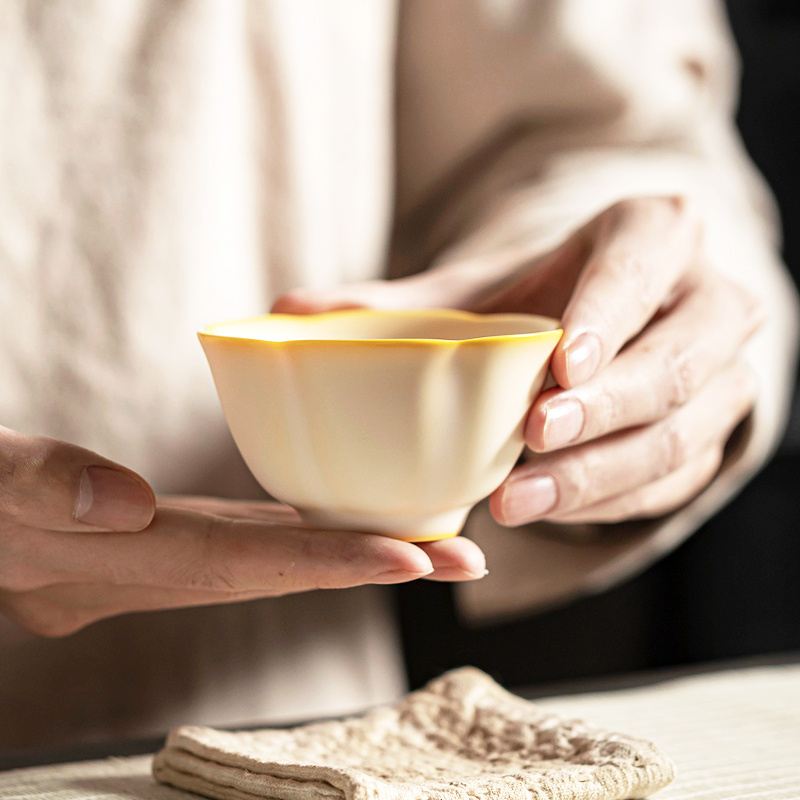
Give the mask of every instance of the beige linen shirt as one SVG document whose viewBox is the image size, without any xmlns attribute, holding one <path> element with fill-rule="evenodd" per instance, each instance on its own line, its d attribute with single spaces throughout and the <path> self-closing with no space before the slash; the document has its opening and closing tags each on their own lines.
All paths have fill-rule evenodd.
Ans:
<svg viewBox="0 0 800 800">
<path fill-rule="evenodd" d="M 231 444 L 194 331 L 210 321 L 262 313 L 281 292 L 404 273 L 512 246 L 544 251 L 607 205 L 623 197 L 667 192 L 692 195 L 706 212 L 708 253 L 715 266 L 765 298 L 771 315 L 747 350 L 762 387 L 748 431 L 710 487 L 694 503 L 664 519 L 633 525 L 623 537 L 581 529 L 503 531 L 479 510 L 469 530 L 487 551 L 492 575 L 458 593 L 465 616 L 474 621 L 529 611 L 619 581 L 678 543 L 737 489 L 771 452 L 784 422 L 794 360 L 795 298 L 779 259 L 772 202 L 731 130 L 736 64 L 719 6 L 712 0 L 448 0 L 246 0 L 15 1 L 0 4 L 0 422 L 7 427 L 73 441 L 140 471 L 158 491 L 250 496 L 257 491 Z M 50 743 L 82 736 L 141 734 L 179 723 L 219 724 L 333 713 L 393 698 L 403 687 L 396 634 L 380 589 L 370 588 L 218 608 L 136 615 L 103 622 L 63 641 L 40 640 L 5 625 L 0 653 L 0 747 Z"/>
</svg>

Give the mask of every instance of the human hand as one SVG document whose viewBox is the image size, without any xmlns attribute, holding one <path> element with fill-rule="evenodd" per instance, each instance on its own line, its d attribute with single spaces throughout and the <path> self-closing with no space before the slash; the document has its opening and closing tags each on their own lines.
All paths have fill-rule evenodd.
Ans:
<svg viewBox="0 0 800 800">
<path fill-rule="evenodd" d="M 596 217 L 551 254 L 531 259 L 519 250 L 450 264 L 413 278 L 343 287 L 328 293 L 297 292 L 280 299 L 273 310 L 302 313 L 362 305 L 383 307 L 454 306 L 482 312 L 529 312 L 561 317 L 565 334 L 552 356 L 551 371 L 558 386 L 543 393 L 535 402 L 525 425 L 525 441 L 536 454 L 514 470 L 490 498 L 491 513 L 503 524 L 517 525 L 543 518 L 560 522 L 611 522 L 666 513 L 693 498 L 719 469 L 725 445 L 733 429 L 751 410 L 757 393 L 751 370 L 741 358 L 741 347 L 762 321 L 763 312 L 757 298 L 710 267 L 703 252 L 701 219 L 679 198 L 638 198 L 618 203 Z"/>
<path fill-rule="evenodd" d="M 63 636 L 97 620 L 127 612 L 231 602 L 316 589 L 399 583 L 422 577 L 439 580 L 465 580 L 483 576 L 485 563 L 479 548 L 464 538 L 416 545 L 376 535 L 344 531 L 322 531 L 305 528 L 295 511 L 276 503 L 184 497 L 157 498 L 140 476 L 83 448 L 45 438 L 23 435 L 0 427 L 0 610 L 17 623 L 41 635 Z"/>
</svg>

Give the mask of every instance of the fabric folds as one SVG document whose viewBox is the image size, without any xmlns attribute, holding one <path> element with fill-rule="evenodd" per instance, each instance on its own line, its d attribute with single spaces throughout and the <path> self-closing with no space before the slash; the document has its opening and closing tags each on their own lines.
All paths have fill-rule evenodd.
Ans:
<svg viewBox="0 0 800 800">
<path fill-rule="evenodd" d="M 153 774 L 159 781 L 219 800 L 270 798 L 277 800 L 368 800 L 466 800 L 473 797 L 489 800 L 619 800 L 645 797 L 668 784 L 674 776 L 673 763 L 650 742 L 600 729 L 582 721 L 562 718 L 506 691 L 478 669 L 467 667 L 450 672 L 391 706 L 378 708 L 361 717 L 317 723 L 293 729 L 228 732 L 198 727 L 183 727 L 173 731 L 154 761 Z"/>
</svg>

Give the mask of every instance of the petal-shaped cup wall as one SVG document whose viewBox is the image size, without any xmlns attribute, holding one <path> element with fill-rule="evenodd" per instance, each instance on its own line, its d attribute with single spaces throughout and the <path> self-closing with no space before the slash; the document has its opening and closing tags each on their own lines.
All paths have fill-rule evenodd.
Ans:
<svg viewBox="0 0 800 800">
<path fill-rule="evenodd" d="M 520 314 L 480 315 L 448 310 L 398 311 L 351 310 L 308 316 L 274 315 L 209 326 L 199 336 L 209 362 L 227 422 L 244 459 L 258 481 L 271 495 L 298 509 L 304 520 L 315 526 L 371 531 L 410 541 L 434 540 L 459 533 L 472 506 L 492 492 L 509 473 L 523 449 L 522 429 L 526 413 L 543 384 L 551 354 L 562 334 L 555 319 Z"/>
</svg>

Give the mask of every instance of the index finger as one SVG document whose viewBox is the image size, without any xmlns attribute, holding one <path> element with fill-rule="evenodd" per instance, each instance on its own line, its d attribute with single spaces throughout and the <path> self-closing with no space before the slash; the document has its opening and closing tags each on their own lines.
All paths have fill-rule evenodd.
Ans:
<svg viewBox="0 0 800 800">
<path fill-rule="evenodd" d="M 596 218 L 578 234 L 590 239 L 592 250 L 562 317 L 563 336 L 552 357 L 551 370 L 556 381 L 564 388 L 571 388 L 584 382 L 612 360 L 619 350 L 646 326 L 659 309 L 675 298 L 688 279 L 699 249 L 701 230 L 698 219 L 683 198 L 639 198 L 618 203 Z"/>
</svg>

